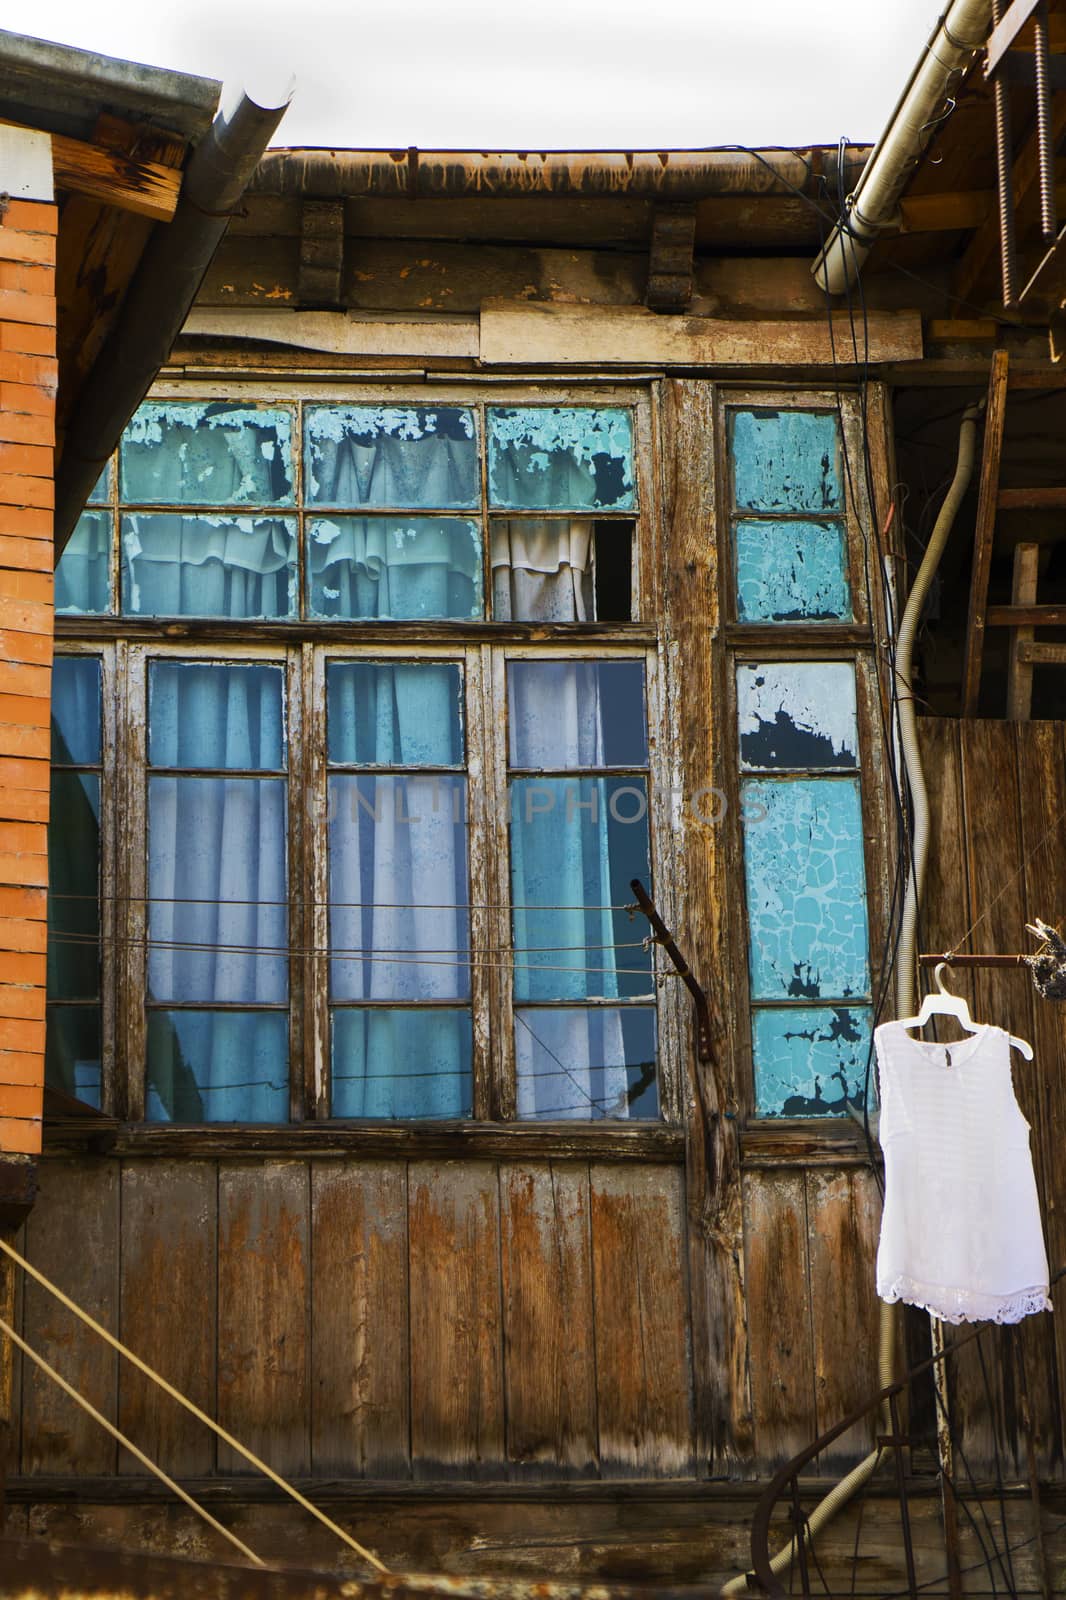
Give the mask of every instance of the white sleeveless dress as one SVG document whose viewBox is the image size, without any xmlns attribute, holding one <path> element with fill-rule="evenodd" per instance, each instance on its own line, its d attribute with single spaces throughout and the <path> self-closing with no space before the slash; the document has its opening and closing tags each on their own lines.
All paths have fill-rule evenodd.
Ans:
<svg viewBox="0 0 1066 1600">
<path fill-rule="evenodd" d="M 880 1133 L 885 1165 L 885 1198 L 877 1263 L 877 1293 L 887 1302 L 904 1301 L 921 1307 L 950 1323 L 985 1320 L 1012 1324 L 1030 1313 L 1051 1309 L 1048 1268 L 1029 1142 L 1029 1126 L 1017 1103 L 1012 1086 L 1009 1035 L 991 1024 L 959 1042 L 946 1045 L 924 1042 L 893 1021 L 875 1030 L 881 1100 Z"/>
</svg>

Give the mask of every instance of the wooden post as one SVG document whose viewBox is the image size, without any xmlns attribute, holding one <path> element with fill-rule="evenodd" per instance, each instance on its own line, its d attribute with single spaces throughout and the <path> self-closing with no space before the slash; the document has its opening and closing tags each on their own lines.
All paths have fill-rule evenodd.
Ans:
<svg viewBox="0 0 1066 1600">
<path fill-rule="evenodd" d="M 1010 655 L 1008 676 L 1007 719 L 1013 721 L 1028 721 L 1031 713 L 1033 663 L 1030 654 L 1020 647 L 1033 642 L 1035 632 L 1031 626 L 1016 626 L 1011 629 Z M 1012 592 L 1012 606 L 1036 604 L 1039 555 L 1039 547 L 1031 542 L 1017 545 L 1014 554 Z"/>
<path fill-rule="evenodd" d="M 976 524 L 963 681 L 963 717 L 972 717 L 977 714 L 986 619 L 985 615 L 1005 415 L 1009 359 L 1007 351 L 995 351 L 990 377 Z"/>
</svg>

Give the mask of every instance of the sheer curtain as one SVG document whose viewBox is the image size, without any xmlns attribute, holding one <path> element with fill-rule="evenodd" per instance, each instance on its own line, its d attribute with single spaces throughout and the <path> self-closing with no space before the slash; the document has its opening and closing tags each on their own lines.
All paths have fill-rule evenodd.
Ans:
<svg viewBox="0 0 1066 1600">
<path fill-rule="evenodd" d="M 587 519 L 493 519 L 490 525 L 493 617 L 497 620 L 564 622 L 594 620 L 593 569 L 593 523 Z"/>
<path fill-rule="evenodd" d="M 393 772 L 333 773 L 330 785 L 331 990 L 334 1002 L 378 1001 L 373 1007 L 333 1005 L 333 1113 L 353 1117 L 463 1117 L 471 1113 L 471 1026 L 469 1014 L 469 936 L 465 777 L 459 772 L 417 770 L 463 766 L 459 667 L 450 664 L 333 662 L 330 667 L 328 697 L 330 760 L 336 764 L 400 768 Z"/>
<path fill-rule="evenodd" d="M 149 961 L 148 1118 L 181 1121 L 280 1121 L 288 1118 L 286 805 L 284 777 L 247 776 L 249 770 L 280 769 L 284 762 L 282 672 L 277 667 L 154 662 L 150 688 L 150 764 L 178 770 L 149 776 Z M 217 769 L 219 776 L 193 776 L 196 770 Z"/>
</svg>

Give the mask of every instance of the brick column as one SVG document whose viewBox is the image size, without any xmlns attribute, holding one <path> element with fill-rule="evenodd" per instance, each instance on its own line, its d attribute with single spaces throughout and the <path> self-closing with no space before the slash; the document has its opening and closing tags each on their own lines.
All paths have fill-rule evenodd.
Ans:
<svg viewBox="0 0 1066 1600">
<path fill-rule="evenodd" d="M 49 802 L 50 692 L 53 631 L 53 450 L 57 375 L 55 273 L 57 210 L 52 201 L 50 139 L 29 133 L 25 148 L 0 147 L 1 166 L 12 160 L 21 186 L 0 170 L 0 187 L 12 195 L 0 220 L 0 1157 L 31 1157 L 40 1151 L 44 1073 L 46 974 L 47 827 Z"/>
</svg>

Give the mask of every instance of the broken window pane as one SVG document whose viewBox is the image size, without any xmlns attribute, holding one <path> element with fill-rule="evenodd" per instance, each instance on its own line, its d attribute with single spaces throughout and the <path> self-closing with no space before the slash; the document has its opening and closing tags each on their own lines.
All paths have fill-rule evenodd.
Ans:
<svg viewBox="0 0 1066 1600">
<path fill-rule="evenodd" d="M 518 1118 L 580 1120 L 656 1118 L 658 1114 L 655 1011 L 652 1007 L 526 1008 L 515 1011 L 515 1036 Z"/>
<path fill-rule="evenodd" d="M 381 767 L 461 767 L 464 762 L 463 695 L 462 669 L 459 664 L 435 662 L 377 662 L 333 660 L 327 664 L 327 731 L 329 761 L 334 764 Z"/>
<path fill-rule="evenodd" d="M 495 407 L 488 410 L 490 503 L 500 508 L 570 510 L 627 510 L 635 506 L 635 490 L 631 415 L 625 408 Z"/>
<path fill-rule="evenodd" d="M 870 1047 L 871 1011 L 867 1006 L 757 1008 L 753 1020 L 756 1101 L 760 1115 L 789 1117 L 838 1115 L 845 1112 L 848 1104 L 861 1111 L 865 1098 L 865 1080 Z"/>
<path fill-rule="evenodd" d="M 332 1014 L 332 1116 L 342 1118 L 406 1119 L 411 1118 L 438 1119 L 466 1118 L 472 1114 L 472 1021 L 468 1010 L 446 1008 L 336 1007 Z"/>
<path fill-rule="evenodd" d="M 480 502 L 479 456 L 474 413 L 469 408 L 381 405 L 309 406 L 305 411 L 305 495 L 308 505 L 418 509 L 476 508 Z"/>
<path fill-rule="evenodd" d="M 784 409 L 732 410 L 730 424 L 734 485 L 734 503 L 737 509 L 766 512 L 821 513 L 842 510 L 842 481 L 838 419 L 835 413 Z"/>
<path fill-rule="evenodd" d="M 76 614 L 103 614 L 111 609 L 110 584 L 110 564 L 112 529 L 112 515 L 110 511 L 85 511 L 79 518 L 63 551 L 55 571 L 55 607 L 57 613 Z"/>
<path fill-rule="evenodd" d="M 852 662 L 791 661 L 755 665 L 741 664 L 737 669 L 738 716 L 742 770 L 853 768 L 858 766 L 855 673 Z"/>
<path fill-rule="evenodd" d="M 122 516 L 122 610 L 128 614 L 151 616 L 188 616 L 248 619 L 295 616 L 297 608 L 297 525 L 295 519 L 240 516 L 142 513 Z"/>
<path fill-rule="evenodd" d="M 748 779 L 742 785 L 752 998 L 759 1000 L 857 998 L 869 994 L 862 813 L 857 779 Z"/>
<path fill-rule="evenodd" d="M 816 522 L 804 520 L 776 521 L 744 518 L 734 521 L 738 620 L 756 622 L 849 620 L 852 615 L 844 523 L 837 521 Z"/>
<path fill-rule="evenodd" d="M 483 610 L 480 530 L 477 523 L 466 519 L 418 517 L 340 517 L 309 521 L 307 553 L 310 615 L 321 617 L 421 620 L 481 617 Z"/>
<path fill-rule="evenodd" d="M 289 410 L 224 403 L 158 401 L 143 403 L 127 426 L 120 443 L 121 497 L 125 504 L 201 505 L 206 506 L 291 504 L 293 500 L 292 419 Z"/>
</svg>

